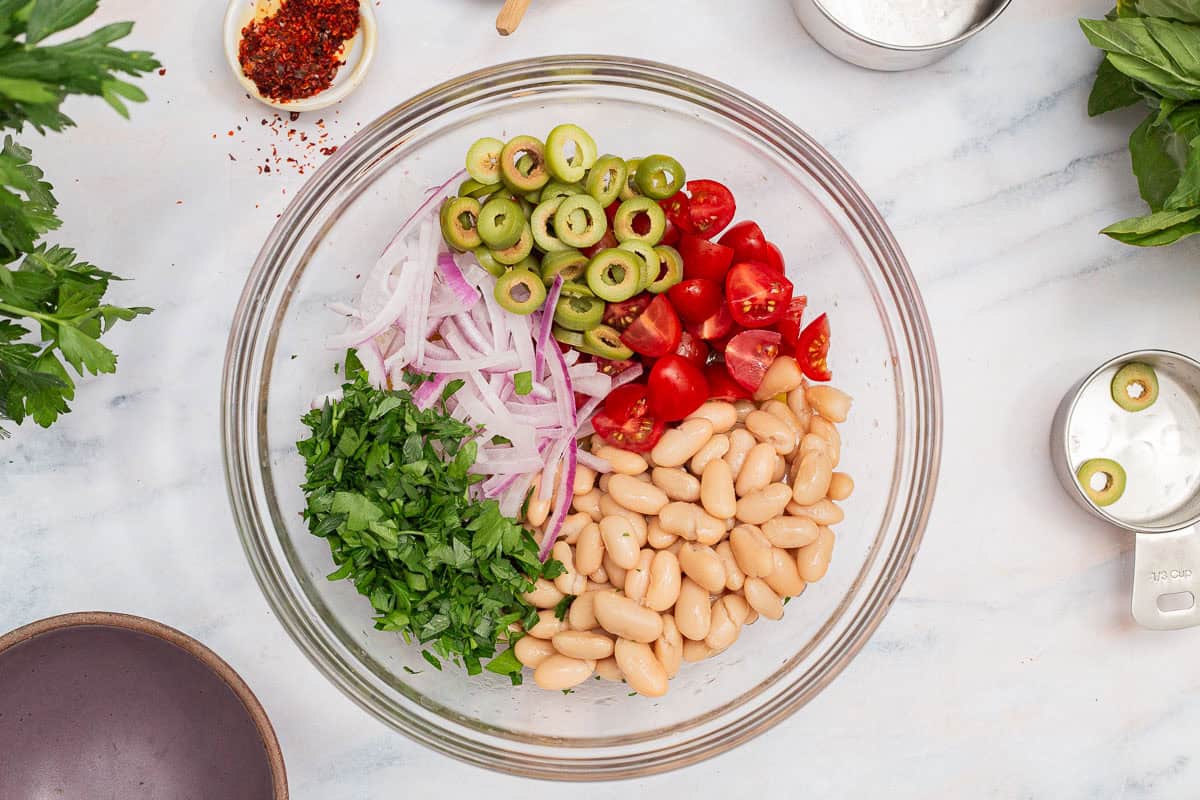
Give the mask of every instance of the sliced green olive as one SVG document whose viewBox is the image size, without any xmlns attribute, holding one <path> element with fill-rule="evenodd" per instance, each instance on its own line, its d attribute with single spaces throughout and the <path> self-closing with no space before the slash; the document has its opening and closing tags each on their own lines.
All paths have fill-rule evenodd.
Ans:
<svg viewBox="0 0 1200 800">
<path fill-rule="evenodd" d="M 545 147 L 541 141 L 531 136 L 516 136 L 504 145 L 500 157 L 500 174 L 502 181 L 515 192 L 522 194 L 539 190 L 546 185 L 550 178 L 545 161 Z"/>
<path fill-rule="evenodd" d="M 1125 491 L 1127 478 L 1124 468 L 1112 459 L 1089 459 L 1080 465 L 1076 472 L 1077 479 L 1091 501 L 1099 507 L 1105 507 L 1118 501 Z"/>
<path fill-rule="evenodd" d="M 601 204 L 588 194 L 577 194 L 562 199 L 554 216 L 554 225 L 555 235 L 568 246 L 578 248 L 585 248 L 597 244 L 607 231 L 608 221 Z"/>
<path fill-rule="evenodd" d="M 507 271 L 507 267 L 496 260 L 489 249 L 485 246 L 474 248 L 473 252 L 480 265 L 489 273 L 495 277 L 500 277 Z"/>
<path fill-rule="evenodd" d="M 477 228 L 478 218 L 481 208 L 478 200 L 468 197 L 458 197 L 449 199 L 444 203 L 440 217 L 443 238 L 452 248 L 460 252 L 464 252 L 480 246 L 482 241 Z"/>
<path fill-rule="evenodd" d="M 606 304 L 598 298 L 573 295 L 562 295 L 556 304 L 553 321 L 563 328 L 579 331 L 587 331 L 601 324 Z"/>
<path fill-rule="evenodd" d="M 657 202 L 647 197 L 634 197 L 621 203 L 613 217 L 613 231 L 618 241 L 640 240 L 652 246 L 658 244 L 664 234 L 666 226 L 665 213 Z M 644 234 L 637 231 L 639 220 L 644 220 L 641 225 L 647 229 Z"/>
<path fill-rule="evenodd" d="M 537 275 L 527 270 L 510 270 L 498 278 L 495 288 L 495 297 L 502 307 L 516 314 L 527 315 L 538 309 L 546 299 L 546 288 Z"/>
<path fill-rule="evenodd" d="M 566 281 L 562 284 L 560 291 L 563 296 L 589 297 L 590 298 L 595 297 L 595 293 L 591 290 L 583 279 L 578 279 L 574 280 Z"/>
<path fill-rule="evenodd" d="M 584 333 L 583 338 L 583 346 L 592 354 L 611 360 L 619 360 L 631 358 L 633 354 L 632 350 L 621 342 L 620 333 L 610 326 L 602 324 Z"/>
<path fill-rule="evenodd" d="M 557 126 L 548 134 L 545 146 L 546 162 L 550 172 L 559 181 L 570 183 L 583 179 L 586 172 L 597 160 L 597 147 L 595 141 L 588 133 L 578 126 L 570 124 L 562 124 Z"/>
<path fill-rule="evenodd" d="M 587 270 L 587 284 L 597 296 L 609 302 L 620 302 L 628 299 L 640 291 L 643 268 L 643 262 L 640 257 L 629 251 L 616 248 L 609 248 L 599 252 L 589 262 Z"/>
<path fill-rule="evenodd" d="M 584 345 L 584 334 L 581 332 L 569 330 L 558 325 L 553 325 L 551 331 L 553 338 L 560 342 L 577 349 L 582 349 Z"/>
<path fill-rule="evenodd" d="M 660 259 L 652 246 L 639 240 L 633 239 L 621 243 L 618 248 L 631 252 L 638 256 L 641 263 L 642 270 L 640 278 L 638 291 L 642 291 L 648 288 L 651 283 L 658 275 L 660 263 Z"/>
<path fill-rule="evenodd" d="M 567 197 L 571 195 L 583 193 L 584 189 L 578 183 L 564 183 L 556 181 L 551 181 L 542 189 L 539 195 L 539 201 L 543 202 L 557 198 Z"/>
<path fill-rule="evenodd" d="M 500 159 L 504 143 L 497 139 L 489 137 L 478 139 L 468 150 L 466 157 L 466 169 L 470 178 L 482 184 L 499 184 L 501 179 Z"/>
<path fill-rule="evenodd" d="M 657 245 L 654 250 L 659 259 L 659 265 L 657 277 L 647 286 L 647 291 L 654 293 L 662 293 L 681 282 L 683 277 L 683 260 L 680 253 L 673 247 L 666 245 Z"/>
<path fill-rule="evenodd" d="M 615 155 L 606 155 L 599 158 L 589 172 L 585 183 L 586 191 L 599 202 L 602 207 L 607 207 L 617 200 L 627 180 L 627 169 L 625 161 Z"/>
<path fill-rule="evenodd" d="M 518 270 L 526 270 L 534 273 L 540 276 L 540 269 L 541 271 L 540 261 L 535 252 L 516 264 L 511 266 L 511 269 Z"/>
<path fill-rule="evenodd" d="M 491 252 L 496 261 L 509 266 L 516 265 L 530 256 L 533 250 L 534 241 L 531 227 L 528 223 L 524 223 L 518 239 L 512 246 L 505 248 L 492 248 Z"/>
<path fill-rule="evenodd" d="M 541 264 L 541 275 L 544 282 L 547 286 L 553 283 L 555 277 L 561 274 L 565 281 L 573 281 L 581 278 L 585 275 L 589 258 L 574 248 L 546 254 L 543 258 Z"/>
<path fill-rule="evenodd" d="M 1137 412 L 1147 409 L 1155 403 L 1159 394 L 1159 385 L 1156 372 L 1150 365 L 1140 362 L 1130 362 L 1121 367 L 1113 377 L 1110 389 L 1113 400 L 1126 411 Z"/>
<path fill-rule="evenodd" d="M 628 200 L 640 195 L 640 191 L 637 186 L 635 179 L 636 173 L 641 163 L 641 159 L 631 159 L 626 162 L 627 173 L 619 194 L 619 200 Z"/>
<path fill-rule="evenodd" d="M 546 253 L 552 253 L 572 250 L 571 246 L 560 240 L 555 233 L 554 223 L 555 213 L 565 198 L 561 197 L 547 199 L 536 206 L 530 218 L 530 224 L 536 246 Z"/>
<path fill-rule="evenodd" d="M 682 189 L 686 180 L 685 171 L 677 160 L 669 156 L 658 154 L 642 158 L 635 175 L 635 184 L 642 194 L 654 200 L 662 200 L 670 197 Z"/>
<path fill-rule="evenodd" d="M 457 193 L 461 197 L 470 197 L 478 199 L 485 197 L 497 191 L 502 187 L 498 184 L 484 184 L 472 178 L 469 178 L 461 184 Z"/>
<path fill-rule="evenodd" d="M 519 240 L 526 225 L 526 218 L 521 207 L 515 200 L 503 197 L 493 197 L 483 204 L 478 217 L 477 228 L 483 243 L 493 250 L 511 247 Z"/>
</svg>

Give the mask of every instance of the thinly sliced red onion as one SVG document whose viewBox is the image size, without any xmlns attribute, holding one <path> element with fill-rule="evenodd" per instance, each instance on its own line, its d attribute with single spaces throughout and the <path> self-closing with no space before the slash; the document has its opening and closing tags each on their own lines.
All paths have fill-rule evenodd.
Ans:
<svg viewBox="0 0 1200 800">
<path fill-rule="evenodd" d="M 501 352 L 470 359 L 445 359 L 426 357 L 423 367 L 427 370 L 433 372 L 465 372 L 477 370 L 511 370 L 518 366 L 515 354 L 508 352 Z"/>
<path fill-rule="evenodd" d="M 369 340 L 357 349 L 357 353 L 371 384 L 378 388 L 386 388 L 388 381 L 388 372 L 378 347 L 373 340 Z"/>
<path fill-rule="evenodd" d="M 421 322 L 429 319 L 428 312 L 438 245 L 433 223 L 427 219 L 421 225 L 418 238 L 418 256 L 421 267 L 417 271 L 417 278 L 412 303 L 416 307 L 415 314 L 417 323 L 409 329 L 414 335 L 416 343 L 413 361 L 420 365 L 424 364 L 424 355 L 427 336 L 415 336 L 415 332 L 421 327 Z"/>
<path fill-rule="evenodd" d="M 497 348 L 479 328 L 470 314 L 464 312 L 451 317 L 456 328 L 473 348 L 481 353 L 486 353 Z"/>
<path fill-rule="evenodd" d="M 428 409 L 440 397 L 441 393 L 450 380 L 450 375 L 434 375 L 434 378 L 421 384 L 413 393 L 413 400 L 416 406 L 422 410 Z"/>
<path fill-rule="evenodd" d="M 541 315 L 536 342 L 533 378 L 537 381 L 541 379 L 547 349 L 550 344 L 554 310 L 561 292 L 563 281 L 562 274 L 555 276 L 543 306 L 544 311 Z M 558 350 L 557 343 L 553 343 L 554 349 Z M 565 375 L 566 369 L 565 364 L 563 370 Z"/>
<path fill-rule="evenodd" d="M 381 257 L 401 241 L 408 232 L 411 225 L 431 212 L 440 201 L 444 199 L 452 185 L 461 181 L 466 174 L 466 169 L 457 172 L 441 185 L 433 188 L 419 207 L 404 221 L 382 253 Z"/>
<path fill-rule="evenodd" d="M 446 284 L 465 309 L 470 309 L 477 303 L 480 298 L 479 292 L 467 282 L 462 272 L 451 254 L 447 252 L 439 253 L 437 261 L 438 269 Z"/>
<path fill-rule="evenodd" d="M 354 323 L 343 333 L 330 336 L 326 343 L 327 349 L 342 350 L 351 347 L 359 347 L 365 342 L 386 331 L 403 311 L 410 297 L 404 290 L 396 290 L 374 317 L 362 324 Z"/>
<path fill-rule="evenodd" d="M 612 467 L 610 462 L 593 454 L 580 446 L 577 450 L 577 458 L 580 465 L 586 466 L 601 474 L 612 472 Z"/>
<path fill-rule="evenodd" d="M 572 382 L 574 390 L 579 393 L 594 397 L 607 395 L 611 389 L 612 380 L 608 375 L 600 374 L 594 374 L 577 378 L 573 378 Z"/>
<path fill-rule="evenodd" d="M 612 378 L 612 390 L 631 382 L 642 376 L 643 368 L 641 364 L 634 364 Z"/>
<path fill-rule="evenodd" d="M 555 492 L 554 510 L 547 522 L 539 554 L 540 561 L 545 562 L 550 555 L 552 548 L 560 533 L 570 507 L 570 498 L 575 479 L 577 464 L 577 447 L 571 446 L 567 450 L 566 468 Z"/>
</svg>

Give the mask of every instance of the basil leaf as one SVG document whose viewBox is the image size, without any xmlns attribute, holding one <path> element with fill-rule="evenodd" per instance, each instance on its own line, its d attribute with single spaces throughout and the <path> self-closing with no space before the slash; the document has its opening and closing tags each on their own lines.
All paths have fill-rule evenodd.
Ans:
<svg viewBox="0 0 1200 800">
<path fill-rule="evenodd" d="M 1188 157 L 1175 188 L 1162 204 L 1164 209 L 1173 210 L 1184 210 L 1200 206 L 1200 136 L 1189 142 Z"/>
<path fill-rule="evenodd" d="M 1200 0 L 1138 0 L 1135 7 L 1143 16 L 1165 18 L 1176 20 L 1187 23 L 1200 24 Z"/>
<path fill-rule="evenodd" d="M 1152 111 L 1131 134 L 1129 144 L 1133 173 L 1137 179 L 1140 194 L 1153 211 L 1161 211 L 1167 198 L 1175 189 L 1179 182 L 1181 171 L 1180 163 L 1168 151 L 1170 131 L 1169 126 L 1155 126 L 1155 115 Z"/>
<path fill-rule="evenodd" d="M 1171 244 L 1181 239 L 1200 232 L 1200 207 L 1181 211 L 1159 211 L 1146 216 L 1130 218 L 1111 225 L 1100 232 L 1122 243 L 1142 246 L 1159 246 Z"/>
<path fill-rule="evenodd" d="M 1120 72 L 1151 87 L 1161 95 L 1185 100 L 1200 99 L 1200 29 L 1183 24 L 1162 20 L 1138 18 L 1110 20 L 1079 20 L 1082 30 L 1093 45 L 1109 53 L 1107 60 Z"/>
<path fill-rule="evenodd" d="M 1114 110 L 1136 104 L 1142 99 L 1136 88 L 1136 81 L 1120 72 L 1106 59 L 1102 59 L 1099 65 L 1088 101 L 1088 114 L 1093 117 Z"/>
</svg>

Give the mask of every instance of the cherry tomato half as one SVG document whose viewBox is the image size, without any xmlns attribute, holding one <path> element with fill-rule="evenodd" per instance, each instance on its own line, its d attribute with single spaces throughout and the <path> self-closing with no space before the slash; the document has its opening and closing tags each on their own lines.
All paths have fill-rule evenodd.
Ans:
<svg viewBox="0 0 1200 800">
<path fill-rule="evenodd" d="M 680 344 L 682 330 L 679 318 L 665 295 L 655 296 L 645 309 L 621 335 L 621 341 L 636 352 L 642 355 L 658 358 L 674 352 Z"/>
<path fill-rule="evenodd" d="M 783 257 L 779 248 L 767 240 L 758 224 L 748 219 L 731 226 L 719 239 L 719 243 L 734 250 L 734 261 L 739 262 L 755 262 L 763 264 L 781 273 L 785 271 Z"/>
<path fill-rule="evenodd" d="M 723 288 L 718 282 L 704 278 L 693 278 L 682 281 L 669 289 L 668 294 L 672 304 L 682 319 L 687 322 L 698 323 L 713 315 L 724 302 Z"/>
<path fill-rule="evenodd" d="M 614 391 L 606 398 L 604 407 L 592 417 L 593 428 L 605 440 L 624 449 L 636 452 L 646 452 L 653 448 L 661 437 L 665 427 L 663 422 L 650 415 L 647 391 L 647 387 L 640 384 L 629 384 Z"/>
<path fill-rule="evenodd" d="M 603 316 L 603 323 L 623 332 L 649 305 L 654 296 L 646 291 L 624 301 L 615 303 L 607 303 Z"/>
<path fill-rule="evenodd" d="M 666 218 L 666 226 L 660 244 L 673 246 L 677 244 L 682 234 L 691 233 L 690 204 L 688 197 L 681 191 L 669 198 L 659 201 L 659 205 L 663 208 Z"/>
<path fill-rule="evenodd" d="M 827 315 L 822 314 L 805 328 L 799 336 L 796 348 L 796 359 L 805 375 L 815 381 L 829 381 L 832 375 L 827 358 L 830 345 L 830 328 Z"/>
<path fill-rule="evenodd" d="M 709 346 L 697 336 L 684 329 L 682 333 L 680 343 L 675 353 L 699 367 L 704 367 L 709 354 Z"/>
<path fill-rule="evenodd" d="M 681 420 L 701 405 L 709 397 L 709 388 L 702 369 L 679 355 L 669 354 L 656 362 L 650 374 L 648 397 L 652 414 L 665 421 Z"/>
<path fill-rule="evenodd" d="M 688 182 L 686 187 L 690 195 L 690 215 L 695 234 L 705 239 L 709 239 L 721 232 L 732 220 L 736 211 L 736 204 L 733 196 L 729 189 L 719 182 L 710 180 L 694 180 Z"/>
<path fill-rule="evenodd" d="M 764 375 L 779 353 L 780 345 L 780 334 L 774 331 L 762 330 L 749 330 L 738 334 L 729 341 L 724 353 L 726 368 L 733 379 L 744 388 L 752 392 L 756 390 L 761 383 Z"/>
<path fill-rule="evenodd" d="M 619 360 L 611 360 L 596 356 L 592 358 L 593 362 L 597 364 L 600 372 L 607 375 L 614 376 L 618 375 L 639 362 L 631 359 Z"/>
<path fill-rule="evenodd" d="M 594 245 L 582 249 L 581 253 L 590 259 L 602 250 L 617 247 L 619 243 L 612 231 L 610 225 L 610 230 L 606 231 L 601 240 Z"/>
<path fill-rule="evenodd" d="M 704 372 L 709 391 L 709 399 L 716 400 L 735 401 L 741 399 L 747 399 L 751 398 L 751 393 L 735 381 L 730 375 L 724 363 L 714 362 L 705 367 Z"/>
<path fill-rule="evenodd" d="M 774 325 L 774 329 L 781 334 L 781 354 L 794 355 L 796 351 L 796 347 L 802 328 L 802 318 L 807 305 L 807 297 L 803 295 L 792 297 L 783 315 Z"/>
<path fill-rule="evenodd" d="M 783 274 L 756 262 L 744 262 L 735 265 L 729 272 L 724 286 L 727 302 L 734 320 L 745 327 L 766 327 L 772 325 L 782 317 L 787 308 L 793 292 L 793 285 Z"/>
<path fill-rule="evenodd" d="M 718 283 L 723 282 L 733 260 L 734 252 L 731 248 L 707 241 L 695 235 L 686 234 L 680 237 L 678 248 L 683 261 L 684 279 L 702 278 L 712 280 Z"/>
<path fill-rule="evenodd" d="M 687 327 L 690 332 L 702 339 L 709 341 L 720 339 L 728 335 L 734 329 L 734 323 L 726 302 L 721 304 L 716 312 L 706 319 L 698 323 L 689 323 Z"/>
<path fill-rule="evenodd" d="M 786 272 L 785 262 L 780 248 L 773 243 L 767 241 L 762 261 L 767 266 L 777 271 L 782 274 Z"/>
</svg>

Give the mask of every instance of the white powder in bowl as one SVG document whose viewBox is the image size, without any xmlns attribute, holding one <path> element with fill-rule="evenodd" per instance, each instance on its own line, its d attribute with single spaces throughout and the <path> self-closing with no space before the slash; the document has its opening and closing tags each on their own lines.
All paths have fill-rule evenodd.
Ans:
<svg viewBox="0 0 1200 800">
<path fill-rule="evenodd" d="M 967 31 L 978 21 L 980 14 L 980 3 L 967 0 L 818 0 L 828 13 L 849 29 L 870 39 L 889 44 L 907 46 L 931 45 L 950 40 Z"/>
</svg>

